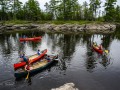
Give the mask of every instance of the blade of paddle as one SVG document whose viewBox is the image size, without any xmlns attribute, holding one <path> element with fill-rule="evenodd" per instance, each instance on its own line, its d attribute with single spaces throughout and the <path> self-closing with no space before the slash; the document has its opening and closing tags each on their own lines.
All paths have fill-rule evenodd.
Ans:
<svg viewBox="0 0 120 90">
<path fill-rule="evenodd" d="M 104 50 L 104 51 L 107 55 L 109 52 L 108 50 Z"/>
<path fill-rule="evenodd" d="M 29 77 L 29 70 L 26 78 L 27 80 Z"/>
</svg>

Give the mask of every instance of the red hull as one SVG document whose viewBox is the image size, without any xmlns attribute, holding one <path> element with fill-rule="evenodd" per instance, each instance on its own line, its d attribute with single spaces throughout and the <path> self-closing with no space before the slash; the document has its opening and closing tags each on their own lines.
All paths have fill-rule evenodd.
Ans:
<svg viewBox="0 0 120 90">
<path fill-rule="evenodd" d="M 42 52 L 44 53 L 39 54 L 41 55 L 37 57 L 33 59 L 31 59 L 29 61 L 29 63 L 33 63 L 37 61 L 41 58 L 47 53 L 47 49 L 46 49 Z M 26 62 L 20 62 L 15 64 L 14 63 L 14 68 L 15 70 L 22 67 L 26 65 Z"/>
<path fill-rule="evenodd" d="M 18 40 L 23 41 L 30 41 L 39 40 L 43 37 L 40 36 L 40 37 L 28 38 L 21 38 Z"/>
<path fill-rule="evenodd" d="M 103 54 L 103 50 L 101 50 L 97 48 L 93 45 L 94 46 L 92 46 L 95 51 L 101 54 Z"/>
</svg>

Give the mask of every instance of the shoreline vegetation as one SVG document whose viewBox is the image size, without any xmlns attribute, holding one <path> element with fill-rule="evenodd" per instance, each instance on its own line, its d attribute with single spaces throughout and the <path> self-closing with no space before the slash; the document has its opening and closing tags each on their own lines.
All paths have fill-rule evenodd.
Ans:
<svg viewBox="0 0 120 90">
<path fill-rule="evenodd" d="M 120 22 L 112 22 L 98 21 L 93 21 L 81 20 L 75 21 L 77 20 L 46 20 L 36 21 L 32 20 L 34 21 L 19 20 L 12 20 L 10 21 L 0 21 L 0 25 L 3 24 L 3 25 L 7 24 L 12 25 L 17 24 L 15 25 L 20 24 L 32 24 L 30 23 L 37 24 L 53 24 L 57 25 L 66 24 L 80 24 L 78 25 L 87 24 L 106 24 L 107 23 L 116 24 L 114 25 L 119 24 L 120 26 Z"/>
<path fill-rule="evenodd" d="M 46 32 L 54 32 L 69 33 L 113 33 L 116 29 L 116 25 L 118 24 L 114 23 L 103 22 L 97 21 L 56 21 L 58 20 L 54 21 L 56 20 L 52 21 L 24 21 L 18 20 L 14 20 L 12 21 L 8 21 L 0 22 L 0 33 L 15 31 L 22 30 L 20 31 L 24 30 L 25 31 L 30 30 L 34 30 Z"/>
<path fill-rule="evenodd" d="M 20 1 L 22 0 L 11 0 L 13 1 L 7 0 L 1 0 L 0 7 L 0 19 L 1 23 L 0 28 L 0 33 L 4 32 L 8 32 L 16 30 L 25 30 L 23 31 L 31 30 L 35 30 L 47 32 L 59 32 L 66 33 L 70 32 L 75 33 L 111 33 L 115 31 L 116 29 L 116 24 L 114 23 L 120 23 L 120 5 L 117 5 L 117 0 L 105 0 L 105 2 L 102 2 L 102 0 L 89 0 L 89 2 L 85 1 L 81 4 L 80 4 L 78 0 L 50 0 L 50 1 L 45 3 L 44 8 L 45 6 L 45 10 L 42 10 L 42 8 L 40 8 L 40 4 L 39 4 L 38 0 L 28 0 L 24 3 Z M 101 8 L 104 8 L 104 10 L 101 10 Z"/>
</svg>

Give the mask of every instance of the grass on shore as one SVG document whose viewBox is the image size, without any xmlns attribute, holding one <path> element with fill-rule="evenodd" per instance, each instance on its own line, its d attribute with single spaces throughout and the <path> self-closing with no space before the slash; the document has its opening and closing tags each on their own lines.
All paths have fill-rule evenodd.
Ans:
<svg viewBox="0 0 120 90">
<path fill-rule="evenodd" d="M 31 24 L 29 23 L 37 24 L 46 24 L 44 23 L 51 24 L 57 24 L 55 25 L 64 24 L 80 24 L 78 25 L 87 24 L 92 24 L 90 23 L 94 24 L 92 23 L 99 24 L 103 23 L 105 22 L 97 21 L 60 21 L 56 20 L 48 21 L 30 21 L 16 20 L 13 20 L 9 21 L 5 21 L 0 23 L 9 24 Z"/>
</svg>

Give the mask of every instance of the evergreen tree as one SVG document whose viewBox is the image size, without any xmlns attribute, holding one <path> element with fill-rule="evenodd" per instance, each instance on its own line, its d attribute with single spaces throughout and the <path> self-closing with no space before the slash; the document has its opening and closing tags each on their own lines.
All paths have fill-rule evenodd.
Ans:
<svg viewBox="0 0 120 90">
<path fill-rule="evenodd" d="M 11 2 L 10 2 L 10 7 L 9 8 L 10 8 L 12 13 L 13 13 L 13 18 L 15 20 L 17 19 L 17 16 L 19 19 L 21 16 L 20 16 L 22 14 L 20 13 L 22 9 L 22 2 L 19 1 L 19 0 L 11 0 Z M 10 7 L 11 7 L 11 8 Z"/>
<path fill-rule="evenodd" d="M 24 8 L 25 13 L 27 20 L 37 20 L 41 19 L 40 16 L 41 11 L 39 5 L 38 1 L 34 0 L 27 0 L 29 1 L 25 3 Z"/>
<path fill-rule="evenodd" d="M 117 5 L 115 15 L 115 20 L 118 22 L 120 22 L 120 6 Z"/>
<path fill-rule="evenodd" d="M 104 18 L 105 18 L 105 21 L 114 21 L 115 11 L 115 7 L 114 7 L 117 1 L 118 0 L 106 0 L 105 7 L 106 14 Z"/>
<path fill-rule="evenodd" d="M 9 8 L 9 4 L 10 0 L 0 0 L 0 19 L 3 20 L 7 20 L 7 12 Z"/>
<path fill-rule="evenodd" d="M 84 15 L 84 20 L 88 20 L 88 14 L 89 16 L 88 9 L 88 4 L 85 0 L 85 2 L 83 2 L 83 10 L 84 14 L 83 17 Z"/>
<path fill-rule="evenodd" d="M 97 11 L 100 7 L 101 1 L 99 0 L 90 0 L 90 10 L 89 8 L 90 12 L 90 16 L 92 20 L 96 20 L 95 19 L 97 16 Z"/>
</svg>

